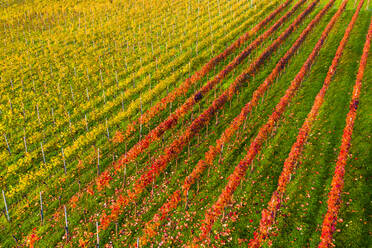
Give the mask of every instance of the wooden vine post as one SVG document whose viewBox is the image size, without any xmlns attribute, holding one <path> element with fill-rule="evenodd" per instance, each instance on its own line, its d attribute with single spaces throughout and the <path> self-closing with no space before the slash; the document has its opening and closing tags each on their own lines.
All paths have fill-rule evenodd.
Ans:
<svg viewBox="0 0 372 248">
<path fill-rule="evenodd" d="M 6 216 L 9 223 L 10 221 L 10 217 L 9 216 L 7 204 L 5 194 L 3 189 L 2 192 L 5 208 L 6 212 Z"/>
<path fill-rule="evenodd" d="M 68 233 L 69 235 L 68 228 L 68 223 L 67 214 L 66 207 L 64 204 L 64 208 L 65 220 L 65 227 L 66 239 L 66 243 L 68 240 Z"/>
</svg>

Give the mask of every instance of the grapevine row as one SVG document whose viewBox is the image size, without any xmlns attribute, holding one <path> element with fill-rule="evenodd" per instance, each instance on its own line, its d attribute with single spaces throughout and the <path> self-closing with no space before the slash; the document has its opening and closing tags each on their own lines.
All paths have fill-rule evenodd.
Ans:
<svg viewBox="0 0 372 248">
<path fill-rule="evenodd" d="M 84 136 L 80 136 L 72 145 L 64 149 L 66 161 L 67 160 L 74 154 L 75 154 L 79 147 L 87 147 L 97 136 L 99 134 L 106 132 L 106 126 L 103 124 L 99 124 L 98 127 L 91 130 Z M 9 192 L 9 195 L 12 196 L 17 193 L 22 192 L 22 190 L 27 188 L 28 185 L 31 185 L 31 182 L 37 178 L 41 177 L 42 175 L 46 175 L 46 171 L 50 168 L 42 168 L 43 171 L 33 172 L 29 172 L 22 180 L 23 183 L 20 184 L 16 187 L 12 187 Z M 136 112 L 140 104 L 140 99 L 136 99 L 136 100 L 132 102 L 125 112 L 121 112 L 115 117 L 111 120 L 107 121 L 109 126 L 117 125 L 119 123 L 125 118 Z M 149 101 L 152 96 L 159 94 L 157 86 L 143 96 L 142 100 L 144 104 Z M 51 160 L 49 167 L 53 168 L 62 163 L 60 156 L 54 156 Z M 120 99 L 116 100 L 116 104 L 120 104 Z M 102 112 L 106 112 L 107 106 L 105 106 Z M 159 87 L 164 89 L 164 83 Z M 59 174 L 63 173 L 59 170 Z"/>
<path fill-rule="evenodd" d="M 370 47 L 372 36 L 372 18 L 371 20 L 361 59 L 355 84 L 353 89 L 352 98 L 349 108 L 349 111 L 346 118 L 346 125 L 343 132 L 342 141 L 340 148 L 340 150 L 336 164 L 335 170 L 331 185 L 331 190 L 328 195 L 328 200 L 327 205 L 328 209 L 323 221 L 321 237 L 321 241 L 318 247 L 323 248 L 333 247 L 332 237 L 336 227 L 338 212 L 341 205 L 341 195 L 344 184 L 344 180 L 345 168 L 347 161 L 353 129 L 359 103 L 359 98 L 362 85 L 362 81 L 367 62 L 367 59 Z"/>
<path fill-rule="evenodd" d="M 250 145 L 249 149 L 246 155 L 235 168 L 233 173 L 230 176 L 227 184 L 218 198 L 211 208 L 206 211 L 205 218 L 202 224 L 200 236 L 194 238 L 193 245 L 195 245 L 206 238 L 218 216 L 221 214 L 223 209 L 227 205 L 236 189 L 245 175 L 249 165 L 250 165 L 257 154 L 261 149 L 264 141 L 267 139 L 275 124 L 276 124 L 297 91 L 306 74 L 309 72 L 311 66 L 315 60 L 325 40 L 335 23 L 336 19 L 334 17 L 323 32 L 321 37 L 318 41 L 313 50 L 290 85 L 285 94 L 280 100 L 280 101 L 276 106 L 274 111 L 269 118 L 265 125 L 262 126 L 254 140 Z"/>
<path fill-rule="evenodd" d="M 225 59 L 234 51 L 246 42 L 250 37 L 256 33 L 261 29 L 267 24 L 287 6 L 292 0 L 288 0 L 282 4 L 263 20 L 253 28 L 249 31 L 244 34 L 240 37 L 233 43 L 221 53 L 213 58 L 204 65 L 200 70 L 196 72 L 190 77 L 185 80 L 179 87 L 175 89 L 166 96 L 160 100 L 157 104 L 152 107 L 147 111 L 140 117 L 130 125 L 129 125 L 124 133 L 128 136 L 135 131 L 135 126 L 138 126 L 138 124 L 145 124 L 149 122 L 152 118 L 158 114 L 167 107 L 168 104 L 173 102 L 179 97 L 187 93 L 190 87 L 206 75 L 220 62 Z"/>
<path fill-rule="evenodd" d="M 101 217 L 101 225 L 103 229 L 107 228 L 112 221 L 116 220 L 121 212 L 121 209 L 135 200 L 150 183 L 164 170 L 169 162 L 179 154 L 190 139 L 200 131 L 209 121 L 211 117 L 215 114 L 218 109 L 222 108 L 227 101 L 233 98 L 234 95 L 246 80 L 253 76 L 252 75 L 264 62 L 284 41 L 311 11 L 319 1 L 315 0 L 302 12 L 286 30 L 281 33 L 280 37 L 273 42 L 254 62 L 254 66 L 250 66 L 246 71 L 239 75 L 226 91 L 213 101 L 209 108 L 199 115 L 179 138 L 173 141 L 173 143 L 165 149 L 165 154 L 160 156 L 153 162 L 151 166 L 135 183 L 132 190 L 127 191 L 128 196 L 126 198 L 122 193 L 118 196 L 116 201 L 111 206 L 111 214 L 109 215 L 103 213 Z"/>
<path fill-rule="evenodd" d="M 297 4 L 266 31 L 256 39 L 248 46 L 231 62 L 221 70 L 219 74 L 211 80 L 198 91 L 188 98 L 184 104 L 180 107 L 164 121 L 155 128 L 149 132 L 149 134 L 135 145 L 126 153 L 120 159 L 115 166 L 115 170 L 119 169 L 129 162 L 133 160 L 146 149 L 148 148 L 150 144 L 161 137 L 164 132 L 176 125 L 179 119 L 192 109 L 193 106 L 198 102 L 216 85 L 222 81 L 226 76 L 230 72 L 237 66 L 255 49 L 285 22 L 306 0 L 300 0 Z"/>
<path fill-rule="evenodd" d="M 73 198 L 75 199 L 79 199 L 81 195 L 80 192 L 79 192 L 75 194 Z M 103 174 L 101 179 L 103 180 L 98 179 L 97 181 L 100 182 L 105 180 L 102 179 L 105 179 L 105 175 L 107 174 Z M 87 187 L 81 192 L 85 192 L 91 185 L 91 183 L 89 183 Z M 253 17 L 248 20 L 249 21 L 251 21 Z M 56 211 L 59 211 L 61 210 L 61 208 L 60 206 L 59 210 Z M 263 10 L 259 13 L 263 13 L 261 12 L 265 10 Z M 257 16 L 256 14 L 255 16 Z M 70 202 L 71 204 L 71 201 Z"/>
<path fill-rule="evenodd" d="M 150 63 L 140 68 L 140 63 L 136 57 L 132 60 L 137 62 L 136 64 L 138 71 L 132 73 L 130 77 L 126 78 L 123 82 L 120 82 L 120 87 L 128 88 L 120 97 L 116 97 L 113 101 L 107 102 L 103 108 L 95 108 L 92 113 L 88 113 L 88 110 L 94 106 L 96 107 L 100 103 L 95 101 L 93 103 L 89 101 L 85 104 L 80 104 L 76 116 L 71 114 L 70 119 L 75 119 L 79 114 L 82 120 L 75 124 L 72 130 L 67 130 L 66 135 L 74 136 L 80 131 L 84 130 L 85 126 L 85 121 L 83 117 L 83 113 L 93 116 L 94 120 L 98 120 L 112 111 L 113 107 L 118 106 L 124 101 L 130 100 L 134 96 L 150 85 L 152 80 L 148 77 L 146 77 L 141 81 L 137 83 L 137 87 L 129 88 L 130 84 L 140 78 L 146 73 L 154 69 L 155 67 L 155 62 Z M 8 167 L 8 171 L 15 175 L 23 166 L 18 165 L 23 164 L 31 166 L 30 160 L 40 157 L 40 147 L 30 153 L 31 156 L 27 156 L 22 160 Z M 177 67 L 187 56 L 191 56 L 191 52 L 189 50 L 186 54 L 181 56 L 170 63 L 160 72 L 155 75 L 153 79 L 156 80 L 160 79 L 171 72 L 171 67 Z M 159 82 L 161 89 L 165 89 L 165 85 L 169 85 L 178 76 L 173 76 Z M 159 87 L 155 87 L 151 95 L 146 94 L 143 98 L 143 102 L 149 102 L 148 98 L 152 99 L 154 95 L 159 94 Z M 47 152 L 51 149 L 55 149 L 56 143 L 60 141 L 55 139 L 53 143 L 45 144 L 44 151 Z M 145 57 L 145 61 L 152 61 L 154 56 L 159 56 L 162 51 L 157 51 L 154 55 L 149 55 Z M 107 93 L 107 97 L 109 97 L 111 93 L 115 93 L 116 85 L 105 89 Z M 169 62 L 166 60 L 172 58 L 173 53 L 165 56 L 160 57 L 164 63 Z M 55 132 L 55 128 L 51 129 L 48 129 L 44 135 L 52 137 L 51 133 Z M 139 103 L 135 105 L 131 104 L 126 110 L 138 108 Z M 207 41 L 205 42 L 201 42 L 201 48 L 205 47 L 211 42 Z M 66 156 L 67 160 L 70 155 L 69 146 L 64 149 L 67 150 Z M 182 38 L 174 40 L 172 43 L 175 47 Z M 62 124 L 69 124 L 68 118 L 64 118 Z M 39 133 L 38 139 L 34 141 L 36 142 L 43 137 Z M 102 130 L 106 131 L 106 125 L 101 125 L 105 128 Z M 203 24 L 203 28 L 206 28 L 207 24 Z M 54 127 L 49 122 L 49 127 Z M 192 41 L 192 39 L 188 39 L 188 43 Z M 114 126 L 111 122 L 109 126 Z M 58 126 L 56 127 L 59 129 L 62 127 Z M 103 101 L 103 97 L 99 98 Z M 22 134 L 22 131 L 17 133 Z M 213 30 L 217 29 L 215 26 Z M 19 145 L 22 146 L 23 142 Z M 194 31 L 191 35 L 197 31 Z"/>
<path fill-rule="evenodd" d="M 293 45 L 279 61 L 271 73 L 252 95 L 252 99 L 245 105 L 240 113 L 232 122 L 217 141 L 215 146 L 210 146 L 205 155 L 205 159 L 198 162 L 197 165 L 189 176 L 187 176 L 180 190 L 175 191 L 172 196 L 170 196 L 168 200 L 159 210 L 160 214 L 156 214 L 151 221 L 147 223 L 143 232 L 145 234 L 141 239 L 141 244 L 144 244 L 157 233 L 154 230 L 160 225 L 162 220 L 167 216 L 169 212 L 176 208 L 181 199 L 181 194 L 186 197 L 190 188 L 200 176 L 207 167 L 212 165 L 215 158 L 221 151 L 226 143 L 228 143 L 231 137 L 242 124 L 246 120 L 247 116 L 259 102 L 259 100 L 267 90 L 269 86 L 273 83 L 275 79 L 288 63 L 290 59 L 300 47 L 306 37 L 315 26 L 334 3 L 335 2 L 331 0 L 303 31 Z"/>
<path fill-rule="evenodd" d="M 324 101 L 324 98 L 334 75 L 351 32 L 359 13 L 360 9 L 363 4 L 364 0 L 362 0 L 346 30 L 343 38 L 340 43 L 326 77 L 322 87 L 316 97 L 313 105 L 299 132 L 295 143 L 294 143 L 288 156 L 284 163 L 282 172 L 279 178 L 277 190 L 272 195 L 271 199 L 268 204 L 268 207 L 262 211 L 262 216 L 258 230 L 254 234 L 254 238 L 250 242 L 250 247 L 260 247 L 261 243 L 269 236 L 270 230 L 275 220 L 275 217 L 280 208 L 283 197 L 285 193 L 287 184 L 290 182 L 291 176 L 301 154 L 305 143 L 311 130 L 312 126 L 318 115 L 320 109 Z M 344 9 L 346 5 L 347 1 L 344 1 L 340 7 L 340 9 Z M 341 15 L 340 11 L 336 13 L 335 17 Z"/>
</svg>

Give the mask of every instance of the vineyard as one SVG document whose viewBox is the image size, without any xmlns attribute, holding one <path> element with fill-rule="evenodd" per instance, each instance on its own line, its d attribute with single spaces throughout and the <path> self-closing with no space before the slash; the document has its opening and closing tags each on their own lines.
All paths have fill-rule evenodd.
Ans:
<svg viewBox="0 0 372 248">
<path fill-rule="evenodd" d="M 372 7 L 369 0 L 81 0 L 23 0 L 0 0 L 0 183 L 2 194 L 0 201 L 0 247 L 320 247 L 370 247 L 372 243 L 372 56 L 370 50 L 372 35 Z"/>
</svg>

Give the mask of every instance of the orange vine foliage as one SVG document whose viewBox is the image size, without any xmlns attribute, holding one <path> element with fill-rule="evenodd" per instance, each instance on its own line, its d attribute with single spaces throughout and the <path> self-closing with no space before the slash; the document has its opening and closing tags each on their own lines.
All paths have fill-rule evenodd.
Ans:
<svg viewBox="0 0 372 248">
<path fill-rule="evenodd" d="M 335 20 L 329 23 L 309 56 L 294 79 L 284 95 L 276 106 L 274 111 L 269 118 L 266 124 L 262 126 L 254 140 L 250 145 L 249 149 L 246 155 L 235 168 L 233 173 L 229 177 L 228 183 L 213 206 L 206 212 L 204 221 L 203 221 L 201 229 L 201 234 L 193 240 L 194 244 L 205 240 L 213 225 L 218 216 L 222 213 L 222 211 L 231 199 L 234 192 L 240 183 L 245 174 L 248 167 L 261 149 L 263 143 L 268 137 L 274 126 L 278 121 L 296 92 L 305 76 L 306 75 L 318 54 L 326 38 L 334 25 Z"/>
<path fill-rule="evenodd" d="M 359 102 L 359 97 L 362 84 L 363 75 L 366 67 L 368 54 L 372 36 L 372 18 L 364 47 L 362 57 L 360 63 L 355 85 L 353 91 L 352 99 L 350 103 L 350 109 L 346 118 L 346 125 L 343 132 L 342 141 L 334 174 L 331 185 L 331 190 L 328 196 L 328 209 L 323 221 L 321 240 L 318 247 L 320 248 L 333 247 L 332 240 L 333 233 L 336 226 L 338 213 L 341 203 L 341 195 L 344 184 L 344 180 L 345 166 L 346 164 L 351 141 L 354 123 Z"/>
<path fill-rule="evenodd" d="M 289 183 L 291 175 L 297 162 L 312 126 L 315 121 L 324 100 L 324 97 L 328 89 L 334 75 L 345 47 L 360 10 L 359 6 L 348 26 L 343 38 L 340 43 L 328 72 L 322 88 L 319 92 L 315 99 L 313 106 L 300 130 L 296 140 L 292 147 L 288 157 L 285 161 L 281 175 L 279 179 L 277 190 L 273 194 L 267 208 L 262 211 L 262 216 L 258 230 L 259 231 L 254 232 L 254 237 L 249 244 L 250 247 L 260 247 L 262 242 L 269 236 L 269 232 L 272 225 L 274 223 L 277 212 L 280 208 L 282 199 L 286 189 L 286 185 Z M 339 17 L 346 6 L 347 0 L 345 0 L 336 13 L 333 18 L 335 20 Z"/>
<path fill-rule="evenodd" d="M 104 229 L 108 227 L 109 223 L 117 219 L 121 211 L 128 203 L 133 202 L 154 179 L 166 168 L 167 164 L 179 154 L 187 143 L 205 126 L 214 115 L 218 109 L 222 108 L 226 102 L 232 98 L 244 81 L 248 79 L 280 45 L 311 11 L 320 0 L 314 0 L 276 40 L 254 61 L 254 66 L 250 66 L 247 70 L 237 77 L 227 90 L 223 92 L 220 96 L 213 101 L 209 108 L 199 115 L 179 138 L 173 141 L 171 145 L 165 148 L 165 154 L 161 155 L 153 162 L 151 166 L 135 183 L 132 189 L 127 191 L 128 196 L 118 195 L 123 199 L 114 202 L 111 207 L 112 209 L 111 214 L 102 216 L 101 221 L 102 228 Z M 259 45 L 256 41 L 249 46 L 250 48 L 254 43 L 257 47 Z M 286 15 L 289 13 L 293 13 L 291 9 Z M 140 142 L 146 142 L 144 139 Z M 303 2 L 302 0 L 296 5 Z M 120 169 L 120 165 L 116 168 Z"/>
<path fill-rule="evenodd" d="M 116 163 L 115 168 L 118 169 L 134 159 L 146 149 L 148 148 L 151 143 L 160 138 L 162 134 L 177 124 L 178 120 L 183 116 L 199 101 L 211 90 L 226 77 L 226 75 L 234 69 L 238 65 L 255 49 L 275 31 L 279 26 L 283 24 L 285 20 L 289 18 L 293 12 L 303 4 L 306 0 L 301 0 L 293 7 L 292 11 L 289 12 L 273 25 L 271 28 L 261 35 L 247 47 L 215 77 L 211 80 L 192 96 L 188 98 L 184 104 L 175 110 L 168 118 L 153 129 L 140 141 L 133 146 L 126 154 L 122 155 L 118 162 Z M 276 10 L 252 30 L 257 30 L 262 28 L 263 24 L 274 18 L 277 12 Z M 281 5 L 279 9 L 284 8 L 288 3 L 288 1 Z M 237 44 L 242 44 L 243 40 L 238 39 Z M 261 64 L 258 64 L 257 67 Z"/>
<path fill-rule="evenodd" d="M 192 76 L 188 78 L 177 88 L 171 92 L 143 114 L 141 118 L 140 116 L 138 119 L 128 126 L 125 132 L 126 136 L 130 135 L 136 130 L 135 128 L 139 123 L 144 124 L 149 122 L 154 116 L 158 115 L 161 111 L 165 109 L 168 104 L 174 101 L 178 97 L 183 95 L 187 93 L 191 86 L 197 82 L 211 71 L 218 63 L 222 61 L 234 51 L 247 41 L 252 35 L 256 33 L 269 23 L 279 13 L 287 6 L 292 2 L 292 0 L 288 0 L 277 8 L 268 16 L 258 24 L 251 30 L 247 32 L 241 36 L 233 43 L 221 53 L 216 56 L 206 63 L 199 71 L 195 72 Z"/>
<path fill-rule="evenodd" d="M 295 53 L 303 42 L 306 36 L 325 13 L 331 5 L 328 6 L 317 16 L 316 21 L 312 21 L 302 33 L 292 46 L 280 60 L 277 64 L 275 68 L 266 79 L 253 94 L 251 101 L 244 106 L 241 112 L 233 121 L 217 141 L 215 146 L 210 146 L 208 151 L 205 154 L 205 159 L 199 161 L 193 171 L 186 178 L 183 185 L 181 187 L 185 198 L 190 188 L 200 176 L 208 166 L 211 166 L 216 156 L 221 152 L 223 145 L 227 143 L 235 132 L 241 126 L 253 107 L 258 104 L 260 99 L 278 75 L 285 67 L 288 61 Z M 141 244 L 145 244 L 157 233 L 153 230 L 158 227 L 166 215 L 171 211 L 176 208 L 181 199 L 180 195 L 181 191 L 177 190 L 159 210 L 161 214 L 156 214 L 150 222 L 146 223 L 144 235 L 141 238 Z"/>
<path fill-rule="evenodd" d="M 36 228 L 34 228 L 32 232 L 27 238 L 27 243 L 29 246 L 29 248 L 33 248 L 35 247 L 35 243 L 40 239 L 35 232 L 36 232 Z"/>
</svg>

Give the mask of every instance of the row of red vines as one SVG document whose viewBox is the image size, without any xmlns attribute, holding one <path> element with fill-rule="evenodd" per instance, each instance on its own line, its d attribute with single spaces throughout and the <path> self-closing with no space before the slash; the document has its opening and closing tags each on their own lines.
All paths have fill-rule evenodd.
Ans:
<svg viewBox="0 0 372 248">
<path fill-rule="evenodd" d="M 101 226 L 103 229 L 107 228 L 112 221 L 116 220 L 121 212 L 121 209 L 131 202 L 135 201 L 138 196 L 142 193 L 146 186 L 150 184 L 166 167 L 168 163 L 178 155 L 189 141 L 194 136 L 206 125 L 216 112 L 219 109 L 223 107 L 226 102 L 232 98 L 244 81 L 251 77 L 256 70 L 264 63 L 265 59 L 269 57 L 292 32 L 311 11 L 320 0 L 314 0 L 296 19 L 260 56 L 255 62 L 253 67 L 252 65 L 234 81 L 226 91 L 213 101 L 209 108 L 199 115 L 179 138 L 173 141 L 172 144 L 165 149 L 165 154 L 160 156 L 153 162 L 151 166 L 135 183 L 132 189 L 127 192 L 128 196 L 127 197 L 122 194 L 120 194 L 115 202 L 111 206 L 111 213 L 109 216 L 104 212 L 101 217 Z"/>
<path fill-rule="evenodd" d="M 261 85 L 258 88 L 253 94 L 252 99 L 243 108 L 241 112 L 233 121 L 217 141 L 215 146 L 211 146 L 205 156 L 205 160 L 200 160 L 197 165 L 189 176 L 187 176 L 182 187 L 182 191 L 178 190 L 173 193 L 158 211 L 159 213 L 155 214 L 152 220 L 147 223 L 143 231 L 143 235 L 140 240 L 142 245 L 146 244 L 149 240 L 156 235 L 155 229 L 157 229 L 160 225 L 162 220 L 167 216 L 169 212 L 176 208 L 181 199 L 182 193 L 185 197 L 190 188 L 200 176 L 207 167 L 212 165 L 215 158 L 221 151 L 224 144 L 228 143 L 232 136 L 243 123 L 247 116 L 251 111 L 259 102 L 259 100 L 267 90 L 269 86 L 273 83 L 275 79 L 288 63 L 288 62 L 302 44 L 306 37 L 324 15 L 331 7 L 334 4 L 335 0 L 328 3 L 303 31 L 293 45 L 279 61 L 274 69 Z"/>
<path fill-rule="evenodd" d="M 364 0 L 362 0 L 359 5 L 354 15 L 347 28 L 334 57 L 325 79 L 323 86 L 315 98 L 314 103 L 300 130 L 295 143 L 294 143 L 288 156 L 284 163 L 282 172 L 279 178 L 277 190 L 272 195 L 271 199 L 268 204 L 268 207 L 262 211 L 262 216 L 258 230 L 254 233 L 254 237 L 249 244 L 250 247 L 260 247 L 261 245 L 269 235 L 270 230 L 275 220 L 275 217 L 280 208 L 283 197 L 285 193 L 287 184 L 290 182 L 291 175 L 300 156 L 304 145 L 311 130 L 312 126 L 318 115 L 320 109 L 324 101 L 324 98 L 335 73 L 344 49 L 349 38 L 350 34 L 358 16 L 360 9 L 363 4 Z M 339 8 L 344 8 L 346 4 L 346 0 L 343 5 Z M 340 15 L 341 11 L 336 14 Z"/>
<path fill-rule="evenodd" d="M 274 111 L 265 125 L 261 127 L 257 135 L 251 144 L 247 154 L 239 163 L 235 168 L 233 173 L 229 177 L 228 183 L 212 207 L 206 211 L 205 218 L 202 223 L 201 232 L 199 236 L 193 239 L 191 246 L 198 246 L 198 243 L 205 240 L 218 216 L 221 215 L 223 209 L 230 201 L 232 196 L 245 174 L 248 167 L 261 149 L 263 143 L 268 137 L 274 126 L 278 121 L 281 116 L 299 87 L 305 76 L 310 70 L 310 68 L 324 43 L 326 38 L 334 25 L 337 18 L 332 18 L 331 22 L 329 23 L 309 56 L 294 79 L 284 95 L 276 106 Z"/>
<path fill-rule="evenodd" d="M 148 148 L 150 144 L 161 137 L 164 132 L 171 128 L 175 126 L 180 118 L 186 114 L 191 110 L 194 105 L 201 100 L 204 96 L 226 77 L 226 75 L 230 72 L 237 66 L 255 49 L 265 40 L 287 20 L 295 10 L 301 6 L 306 0 L 299 0 L 299 2 L 294 6 L 292 10 L 288 12 L 268 30 L 263 34 L 256 39 L 248 46 L 232 61 L 222 70 L 220 71 L 218 75 L 211 80 L 192 96 L 188 98 L 184 104 L 173 112 L 166 120 L 161 123 L 155 128 L 150 131 L 142 140 L 137 143 L 126 153 L 119 159 L 115 165 L 115 169 L 117 170 L 129 162 L 133 160 L 146 149 Z"/>
<path fill-rule="evenodd" d="M 174 102 L 176 98 L 183 95 L 187 93 L 191 86 L 197 82 L 206 75 L 220 62 L 225 59 L 234 51 L 247 41 L 249 38 L 260 30 L 266 25 L 291 2 L 293 0 L 288 0 L 282 4 L 263 20 L 252 29 L 244 34 L 240 37 L 233 43 L 221 53 L 213 58 L 204 65 L 199 71 L 195 72 L 192 76 L 188 78 L 177 88 L 171 92 L 148 110 L 144 114 L 126 128 L 125 134 L 128 138 L 135 130 L 135 128 L 139 123 L 142 124 L 148 123 L 151 119 L 165 109 L 169 103 Z"/>
<path fill-rule="evenodd" d="M 363 54 L 360 63 L 355 85 L 354 84 L 352 99 L 350 103 L 350 109 L 346 118 L 346 125 L 343 132 L 342 141 L 334 174 L 331 185 L 332 187 L 328 197 L 328 209 L 323 221 L 321 237 L 321 241 L 318 247 L 320 248 L 333 247 L 332 240 L 333 233 L 337 222 L 337 218 L 341 203 L 341 195 L 344 184 L 344 179 L 345 167 L 347 160 L 353 129 L 354 123 L 359 102 L 359 97 L 362 84 L 363 75 L 366 67 L 368 54 L 372 36 L 372 18 L 364 47 Z"/>
<path fill-rule="evenodd" d="M 253 35 L 262 29 L 294 0 L 287 0 L 285 3 L 281 4 L 263 20 L 249 31 L 241 36 L 223 52 L 212 59 L 204 65 L 202 69 L 197 72 L 189 78 L 181 85 L 176 89 L 164 98 L 159 103 L 155 105 L 142 116 L 144 123 L 153 117 L 153 113 L 157 114 L 158 113 L 167 106 L 168 103 L 172 102 L 179 96 L 187 92 L 189 88 L 201 78 L 205 76 L 215 65 L 224 59 L 243 44 Z M 80 198 L 83 192 L 91 192 L 92 195 L 92 186 L 95 182 L 99 191 L 100 191 L 106 187 L 109 182 L 113 178 L 105 171 L 97 178 L 86 186 L 85 189 L 80 192 L 78 192 L 72 196 L 68 204 L 73 204 L 72 200 L 73 201 Z M 121 132 L 117 132 L 113 138 L 113 143 L 121 143 L 125 140 L 125 136 Z M 61 206 L 55 213 L 63 210 L 63 206 Z M 131 131 L 126 131 L 127 135 L 131 135 Z M 135 123 L 133 123 L 133 127 L 129 128 L 134 130 Z"/>
</svg>

